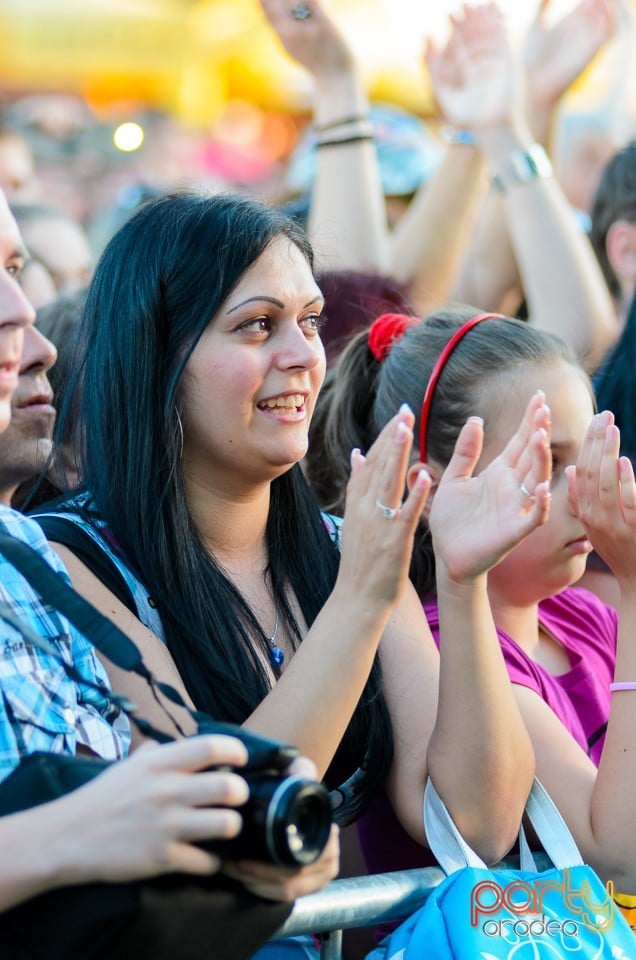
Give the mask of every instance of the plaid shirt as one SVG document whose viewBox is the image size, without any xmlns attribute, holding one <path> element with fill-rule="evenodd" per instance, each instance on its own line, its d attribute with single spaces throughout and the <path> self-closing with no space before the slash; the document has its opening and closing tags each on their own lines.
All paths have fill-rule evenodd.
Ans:
<svg viewBox="0 0 636 960">
<path fill-rule="evenodd" d="M 10 606 L 13 614 L 56 647 L 60 658 L 34 647 L 9 625 L 0 619 L 0 780 L 4 779 L 27 753 L 41 751 L 74 754 L 78 745 L 84 745 L 106 759 L 119 759 L 127 753 L 130 735 L 128 719 L 109 701 L 107 677 L 90 644 L 61 614 L 44 604 L 25 579 L 0 554 L 0 598 Z M 55 570 L 66 572 L 59 558 L 49 547 L 40 529 L 34 522 L 0 504 L 0 522 L 7 533 L 27 543 L 45 557 Z M 87 681 L 98 684 L 103 693 L 68 678 L 61 667 L 60 659 L 74 666 Z"/>
</svg>

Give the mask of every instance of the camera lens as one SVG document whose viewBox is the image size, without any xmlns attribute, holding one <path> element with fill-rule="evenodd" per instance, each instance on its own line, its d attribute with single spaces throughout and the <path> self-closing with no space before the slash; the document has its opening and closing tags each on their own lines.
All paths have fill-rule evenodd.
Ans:
<svg viewBox="0 0 636 960">
<path fill-rule="evenodd" d="M 280 863 L 292 865 L 306 865 L 314 862 L 324 850 L 330 831 L 332 818 L 328 793 L 323 785 L 300 777 L 287 777 L 271 799 L 267 822 L 268 846 L 273 858 Z"/>
</svg>

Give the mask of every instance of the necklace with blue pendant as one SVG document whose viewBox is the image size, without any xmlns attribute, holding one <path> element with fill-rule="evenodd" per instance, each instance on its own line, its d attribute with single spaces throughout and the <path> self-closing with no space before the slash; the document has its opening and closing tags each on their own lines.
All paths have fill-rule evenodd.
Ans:
<svg viewBox="0 0 636 960">
<path fill-rule="evenodd" d="M 279 617 L 278 610 L 276 610 L 276 618 L 273 632 L 271 636 L 264 637 L 269 645 L 268 655 L 270 663 L 273 667 L 281 667 L 284 661 L 285 653 L 276 643 L 279 625 Z"/>
</svg>

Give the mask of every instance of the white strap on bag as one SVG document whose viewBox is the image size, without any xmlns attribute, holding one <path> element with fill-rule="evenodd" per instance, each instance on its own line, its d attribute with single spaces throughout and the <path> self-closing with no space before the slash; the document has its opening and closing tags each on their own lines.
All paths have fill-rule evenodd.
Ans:
<svg viewBox="0 0 636 960">
<path fill-rule="evenodd" d="M 424 824 L 428 844 L 444 872 L 448 874 L 466 866 L 486 869 L 487 865 L 469 846 L 459 832 L 430 778 L 424 792 Z M 526 813 L 543 848 L 555 867 L 561 869 L 583 864 L 582 857 L 568 828 L 551 798 L 540 782 L 535 778 L 526 805 Z M 536 871 L 536 867 L 528 846 L 522 826 L 520 829 L 521 869 Z"/>
</svg>

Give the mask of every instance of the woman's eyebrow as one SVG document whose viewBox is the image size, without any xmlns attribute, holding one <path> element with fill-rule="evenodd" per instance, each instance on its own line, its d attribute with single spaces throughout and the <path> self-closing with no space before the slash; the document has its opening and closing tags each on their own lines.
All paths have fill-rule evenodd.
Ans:
<svg viewBox="0 0 636 960">
<path fill-rule="evenodd" d="M 233 307 L 227 311 L 228 315 L 232 313 L 249 303 L 254 302 L 266 302 L 276 306 L 282 310 L 285 306 L 283 302 L 275 298 L 263 295 L 248 298 Z M 317 295 L 305 304 L 304 304 L 303 309 L 305 309 L 314 303 L 324 300 L 321 295 L 317 293 Z"/>
<path fill-rule="evenodd" d="M 265 302 L 270 303 L 280 308 L 284 308 L 284 304 L 275 298 L 263 295 L 248 298 L 231 308 L 227 313 L 230 314 L 246 304 L 253 302 Z"/>
</svg>

